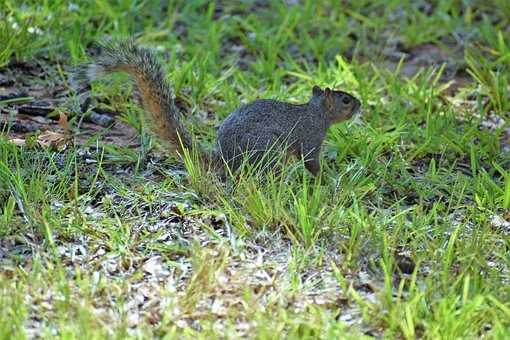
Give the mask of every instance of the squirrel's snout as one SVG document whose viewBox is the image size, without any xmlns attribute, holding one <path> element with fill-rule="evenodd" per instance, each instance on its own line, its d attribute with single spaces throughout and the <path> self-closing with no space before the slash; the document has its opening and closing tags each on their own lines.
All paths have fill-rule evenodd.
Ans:
<svg viewBox="0 0 510 340">
<path fill-rule="evenodd" d="M 357 115 L 361 113 L 361 104 L 359 100 L 355 99 L 355 100 L 352 107 L 351 111 L 349 115 L 351 117 L 355 115 Z"/>
</svg>

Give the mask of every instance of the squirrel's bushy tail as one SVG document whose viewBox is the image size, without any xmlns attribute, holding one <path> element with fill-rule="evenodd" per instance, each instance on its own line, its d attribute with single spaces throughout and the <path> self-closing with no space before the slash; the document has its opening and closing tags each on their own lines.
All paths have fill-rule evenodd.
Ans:
<svg viewBox="0 0 510 340">
<path fill-rule="evenodd" d="M 138 47 L 131 39 L 125 41 L 109 42 L 101 44 L 101 53 L 90 63 L 77 67 L 71 80 L 72 83 L 83 81 L 91 81 L 111 72 L 126 72 L 132 76 L 140 93 L 143 107 L 152 129 L 157 136 L 170 144 L 175 151 L 182 151 L 181 146 L 188 149 L 192 147 L 191 136 L 179 119 L 179 114 L 174 102 L 171 88 L 166 82 L 162 67 L 151 50 Z"/>
</svg>

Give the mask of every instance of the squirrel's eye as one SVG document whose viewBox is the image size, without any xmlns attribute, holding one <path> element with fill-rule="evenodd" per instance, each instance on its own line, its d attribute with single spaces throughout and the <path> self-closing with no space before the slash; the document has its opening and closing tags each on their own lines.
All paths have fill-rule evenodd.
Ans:
<svg viewBox="0 0 510 340">
<path fill-rule="evenodd" d="M 350 98 L 346 96 L 345 96 L 342 98 L 342 102 L 345 104 L 349 104 L 350 102 Z"/>
</svg>

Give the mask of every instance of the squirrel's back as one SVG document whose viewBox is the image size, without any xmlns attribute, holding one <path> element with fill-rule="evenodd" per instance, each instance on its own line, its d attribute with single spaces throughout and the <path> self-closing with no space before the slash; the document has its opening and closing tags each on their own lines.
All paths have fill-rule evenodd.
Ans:
<svg viewBox="0 0 510 340">
<path fill-rule="evenodd" d="M 305 104 L 299 105 L 268 99 L 260 99 L 240 107 L 234 111 L 226 118 L 218 129 L 217 140 L 217 150 L 224 160 L 228 161 L 233 168 L 237 168 L 242 161 L 242 157 L 247 153 L 258 157 L 272 149 L 272 154 L 299 154 L 298 146 L 312 134 L 322 140 L 328 127 L 324 119 L 320 117 L 321 112 L 310 111 L 309 105 Z"/>
</svg>

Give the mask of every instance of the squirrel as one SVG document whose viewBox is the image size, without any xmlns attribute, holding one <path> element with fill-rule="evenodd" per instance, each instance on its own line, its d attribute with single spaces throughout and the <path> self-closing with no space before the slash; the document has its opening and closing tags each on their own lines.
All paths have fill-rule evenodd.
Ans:
<svg viewBox="0 0 510 340">
<path fill-rule="evenodd" d="M 215 150 L 207 152 L 194 142 L 190 133 L 180 120 L 178 110 L 175 104 L 171 86 L 166 82 L 163 68 L 151 50 L 140 47 L 131 40 L 120 41 L 101 44 L 101 51 L 92 62 L 76 67 L 70 83 L 81 80 L 89 82 L 109 73 L 121 71 L 130 74 L 139 90 L 143 108 L 152 130 L 159 138 L 167 142 L 173 150 L 181 153 L 185 150 L 198 151 L 199 159 L 215 169 L 225 169 L 225 164 L 232 170 L 238 169 L 243 162 L 243 156 L 248 154 L 248 163 L 265 165 L 268 161 L 267 154 L 286 157 L 292 155 L 303 158 L 305 166 L 314 176 L 320 172 L 319 156 L 322 143 L 329 127 L 333 124 L 349 119 L 360 109 L 360 101 L 349 93 L 313 86 L 311 99 L 306 103 L 298 105 L 270 99 L 259 99 L 235 109 L 218 128 Z"/>
</svg>

